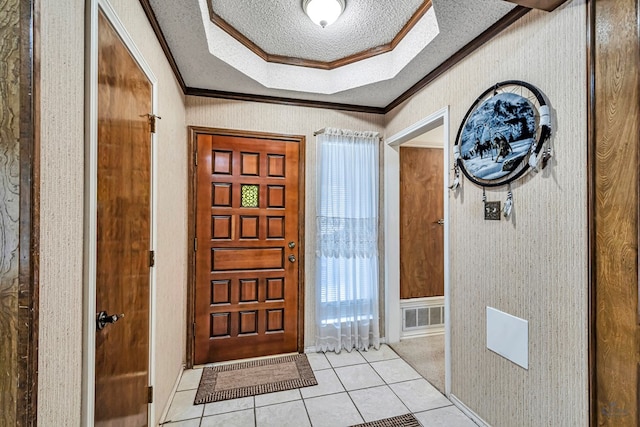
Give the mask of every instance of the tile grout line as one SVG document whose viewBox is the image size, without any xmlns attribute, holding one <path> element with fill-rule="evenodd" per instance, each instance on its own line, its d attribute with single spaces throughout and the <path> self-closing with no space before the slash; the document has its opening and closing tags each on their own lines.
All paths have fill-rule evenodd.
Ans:
<svg viewBox="0 0 640 427">
<path fill-rule="evenodd" d="M 351 396 L 340 378 L 334 368 L 334 374 L 344 389 L 351 402 L 361 418 L 363 422 L 367 422 L 366 421 L 363 415 L 358 407 L 353 400 L 352 396 Z M 355 365 L 350 365 L 353 366 Z"/>
<path fill-rule="evenodd" d="M 299 390 L 300 394 L 309 422 L 310 426 L 313 427 L 313 422 L 311 419 L 307 405 L 306 399 L 303 395 L 301 390 Z M 317 371 L 333 369 L 331 363 L 326 356 L 326 355 L 327 354 L 321 353 L 328 364 L 330 368 L 324 369 L 320 369 Z M 313 370 L 312 368 L 312 372 L 317 372 Z M 335 375 L 335 370 L 334 373 Z M 315 378 L 315 373 L 314 376 Z"/>
<path fill-rule="evenodd" d="M 309 423 L 310 426 L 313 427 L 313 423 L 310 416 L 305 400 L 304 396 L 303 398 L 301 391 L 300 393 L 301 399 L 306 412 Z"/>
<path fill-rule="evenodd" d="M 405 407 L 416 419 L 415 414 L 420 413 L 427 412 L 452 406 L 454 406 L 452 402 L 443 394 L 436 388 L 437 391 L 441 394 L 449 401 L 449 405 L 447 405 L 429 409 L 424 411 L 414 412 L 407 406 L 401 397 L 397 394 L 386 380 L 382 379 L 392 392 L 400 401 Z M 404 380 L 393 384 L 400 384 L 421 379 L 424 379 L 428 383 L 435 388 L 428 380 L 420 375 L 420 378 Z M 376 362 L 380 362 L 388 360 L 393 360 L 397 358 L 390 358 L 392 359 L 386 359 L 375 361 Z M 402 357 L 398 355 L 397 359 L 400 359 L 404 362 L 408 364 Z M 376 373 L 378 373 L 372 365 L 371 367 Z M 366 361 L 371 365 L 375 362 Z M 418 423 L 422 426 L 422 424 L 418 419 Z"/>
<path fill-rule="evenodd" d="M 255 395 L 253 397 L 252 395 L 253 407 L 254 423 L 254 427 L 257 427 L 257 409 Z"/>
<path fill-rule="evenodd" d="M 408 410 L 410 414 L 413 414 L 413 412 L 405 403 L 400 396 L 398 396 L 390 385 L 382 376 L 372 365 L 372 362 L 367 361 L 369 364 L 371 369 L 378 375 L 389 389 L 398 399 L 404 407 Z M 389 360 L 393 360 L 396 358 L 391 358 L 393 359 L 386 359 L 380 361 Z"/>
<path fill-rule="evenodd" d="M 316 370 L 316 372 L 323 371 L 331 369 L 340 384 L 348 395 L 353 405 L 363 421 L 366 422 L 362 413 L 355 403 L 350 393 L 352 391 L 359 391 L 384 386 L 388 387 L 391 391 L 408 411 L 415 416 L 415 414 L 400 397 L 391 386 L 391 384 L 401 384 L 422 379 L 428 382 L 424 377 L 414 378 L 392 383 L 387 382 L 378 372 L 373 365 L 375 363 L 389 361 L 399 359 L 406 363 L 397 353 L 396 357 L 386 358 L 378 360 L 368 360 L 360 351 L 356 350 L 365 362 L 356 363 L 340 366 L 334 366 L 325 354 L 323 354 L 330 367 Z M 351 368 L 356 366 L 365 364 L 369 366 L 383 383 L 382 385 L 378 385 L 360 388 L 349 391 L 335 369 L 342 368 Z M 301 389 L 298 389 L 298 393 L 303 404 L 309 422 L 313 427 L 313 424 L 307 406 L 307 399 L 343 393 L 342 391 L 306 398 L 302 395 Z M 254 419 L 254 426 L 257 427 L 257 407 L 255 396 L 251 396 Z M 449 401 L 449 405 L 440 406 L 435 408 L 431 408 L 424 411 L 419 411 L 420 413 L 427 412 L 452 406 L 454 404 Z M 268 407 L 290 402 L 294 402 L 299 399 L 295 399 L 291 401 L 272 403 L 261 407 Z M 175 396 L 179 392 L 185 392 L 198 389 L 197 387 L 176 391 L 172 399 L 172 404 Z M 243 411 L 242 409 L 239 409 L 212 415 L 220 415 Z M 199 418 L 199 427 L 204 421 L 205 404 L 202 414 Z M 181 420 L 180 422 L 185 421 L 189 420 Z"/>
</svg>

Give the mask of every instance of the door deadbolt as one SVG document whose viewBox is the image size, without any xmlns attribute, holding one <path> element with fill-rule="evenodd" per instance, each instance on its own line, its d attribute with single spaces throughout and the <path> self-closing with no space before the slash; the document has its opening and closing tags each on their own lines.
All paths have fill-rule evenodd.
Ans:
<svg viewBox="0 0 640 427">
<path fill-rule="evenodd" d="M 295 242 L 292 241 L 288 243 L 288 247 L 291 249 L 295 248 L 296 245 Z"/>
</svg>

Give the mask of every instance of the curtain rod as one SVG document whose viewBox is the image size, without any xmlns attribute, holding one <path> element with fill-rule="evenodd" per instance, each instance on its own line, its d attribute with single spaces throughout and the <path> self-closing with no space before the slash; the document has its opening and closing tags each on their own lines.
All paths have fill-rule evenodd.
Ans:
<svg viewBox="0 0 640 427">
<path fill-rule="evenodd" d="M 313 133 L 313 136 L 317 136 L 321 134 L 324 134 L 326 130 L 326 128 L 321 128 L 323 129 L 318 130 Z M 378 131 L 379 136 L 378 137 L 380 141 L 383 141 L 384 139 L 380 134 Z"/>
</svg>

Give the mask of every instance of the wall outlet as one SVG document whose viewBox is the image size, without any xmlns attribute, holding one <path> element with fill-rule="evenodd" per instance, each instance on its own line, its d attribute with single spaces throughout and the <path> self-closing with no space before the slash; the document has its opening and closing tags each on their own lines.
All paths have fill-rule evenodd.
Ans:
<svg viewBox="0 0 640 427">
<path fill-rule="evenodd" d="M 488 201 L 484 203 L 484 220 L 501 220 L 501 201 Z"/>
</svg>

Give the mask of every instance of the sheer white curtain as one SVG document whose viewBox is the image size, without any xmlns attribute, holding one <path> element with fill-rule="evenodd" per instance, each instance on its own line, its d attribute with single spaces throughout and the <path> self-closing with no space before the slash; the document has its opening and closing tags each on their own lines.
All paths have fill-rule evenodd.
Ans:
<svg viewBox="0 0 640 427">
<path fill-rule="evenodd" d="M 317 137 L 319 162 L 317 198 L 316 295 L 316 319 L 317 323 L 316 346 L 317 351 L 333 351 L 340 352 L 343 348 L 350 351 L 354 348 L 366 350 L 371 346 L 379 348 L 378 277 L 378 157 L 379 135 L 373 132 L 354 132 L 329 128 Z"/>
</svg>

